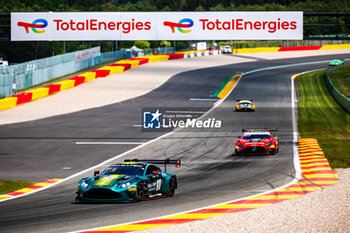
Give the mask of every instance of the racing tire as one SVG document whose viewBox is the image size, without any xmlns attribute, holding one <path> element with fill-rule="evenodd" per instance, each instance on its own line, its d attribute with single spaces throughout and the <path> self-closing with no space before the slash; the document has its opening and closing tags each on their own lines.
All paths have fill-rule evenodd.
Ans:
<svg viewBox="0 0 350 233">
<path fill-rule="evenodd" d="M 75 203 L 81 203 L 82 202 L 80 196 L 78 194 L 75 199 Z"/>
<path fill-rule="evenodd" d="M 137 185 L 136 194 L 136 202 L 141 202 L 143 199 L 145 195 L 144 188 L 143 184 L 142 183 L 138 183 Z"/>
<path fill-rule="evenodd" d="M 168 197 L 170 197 L 174 196 L 177 183 L 176 185 L 176 181 L 174 177 L 171 177 L 168 184 L 168 189 L 166 195 Z"/>
<path fill-rule="evenodd" d="M 235 155 L 238 156 L 241 154 L 236 150 L 235 151 Z"/>
</svg>

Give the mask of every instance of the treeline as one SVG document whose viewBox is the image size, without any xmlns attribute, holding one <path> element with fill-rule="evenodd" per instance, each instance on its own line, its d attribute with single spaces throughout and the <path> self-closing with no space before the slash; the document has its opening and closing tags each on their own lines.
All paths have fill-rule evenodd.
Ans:
<svg viewBox="0 0 350 233">
<path fill-rule="evenodd" d="M 346 0 L 309 0 L 305 1 L 285 0 L 214 0 L 174 0 L 170 1 L 166 0 L 35 0 L 10 0 L 12 1 L 0 0 L 0 12 L 25 11 L 80 11 L 334 11 L 349 12 L 350 8 L 350 2 Z"/>
<path fill-rule="evenodd" d="M 312 0 L 302 1 L 280 0 L 269 0 L 265 1 L 259 0 L 176 0 L 169 1 L 163 0 L 35 0 L 12 0 L 10 1 L 0 0 L 0 12 L 44 12 L 51 11 L 56 12 L 79 11 L 181 11 L 285 11 L 324 12 L 350 12 L 350 1 L 346 0 Z M 101 46 L 102 51 L 111 51 L 115 50 L 116 45 L 115 41 L 99 41 L 41 42 L 16 42 L 0 41 L 0 56 L 12 63 L 18 63 L 73 51 L 89 48 L 95 46 Z M 334 34 L 339 30 L 335 27 L 312 27 L 304 26 L 304 35 L 317 35 Z M 309 24 L 313 23 L 326 24 L 337 23 L 336 17 L 304 17 L 304 24 Z M 134 45 L 134 41 L 118 41 L 118 48 L 129 48 Z M 177 49 L 183 49 L 187 47 L 188 42 L 176 42 Z M 8 18 L 2 17 L 0 20 L 0 24 L 5 25 L 10 23 Z M 149 41 L 152 48 L 161 46 L 159 41 Z M 350 24 L 349 17 L 340 18 L 340 23 L 346 24 Z M 350 34 L 350 27 L 341 27 L 341 33 Z M 9 31 L 1 28 L 0 37 L 9 35 Z"/>
</svg>

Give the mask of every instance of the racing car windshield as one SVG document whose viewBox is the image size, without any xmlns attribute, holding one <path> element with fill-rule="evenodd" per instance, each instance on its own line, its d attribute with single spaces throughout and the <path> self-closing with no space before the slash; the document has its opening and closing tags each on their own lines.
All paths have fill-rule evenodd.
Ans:
<svg viewBox="0 0 350 233">
<path fill-rule="evenodd" d="M 129 165 L 127 166 L 122 164 L 120 165 L 112 166 L 107 168 L 107 169 L 102 172 L 101 176 L 115 174 L 120 174 L 130 176 L 142 176 L 144 172 L 144 166 L 135 165 L 131 166 Z"/>
<path fill-rule="evenodd" d="M 243 137 L 243 139 L 249 140 L 254 139 L 261 139 L 259 140 L 270 139 L 271 137 L 271 135 L 267 134 L 245 134 Z"/>
</svg>

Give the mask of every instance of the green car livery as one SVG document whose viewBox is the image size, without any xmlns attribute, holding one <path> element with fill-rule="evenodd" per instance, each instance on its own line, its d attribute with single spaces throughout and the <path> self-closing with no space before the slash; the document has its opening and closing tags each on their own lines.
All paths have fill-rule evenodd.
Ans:
<svg viewBox="0 0 350 233">
<path fill-rule="evenodd" d="M 90 201 L 94 202 L 105 201 L 130 202 L 134 202 L 161 196 L 173 196 L 177 187 L 176 175 L 165 172 L 157 166 L 151 163 L 142 162 L 136 161 L 138 162 L 127 162 L 115 164 L 108 167 L 100 174 L 96 170 L 93 177 L 85 178 L 81 179 L 78 184 L 76 201 Z M 172 163 L 179 167 L 181 162 L 180 160 L 162 160 L 161 164 L 167 164 Z M 158 162 L 161 160 L 152 160 L 152 162 Z"/>
<path fill-rule="evenodd" d="M 341 65 L 345 62 L 344 61 L 340 60 L 333 60 L 328 64 L 331 66 L 336 66 Z"/>
</svg>

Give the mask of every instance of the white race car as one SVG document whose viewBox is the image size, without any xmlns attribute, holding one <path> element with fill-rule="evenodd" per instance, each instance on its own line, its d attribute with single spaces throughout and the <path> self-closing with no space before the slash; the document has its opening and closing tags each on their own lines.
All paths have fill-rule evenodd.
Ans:
<svg viewBox="0 0 350 233">
<path fill-rule="evenodd" d="M 222 49 L 222 53 L 231 53 L 232 55 L 232 48 L 231 47 L 227 45 L 228 46 L 224 46 Z"/>
</svg>

